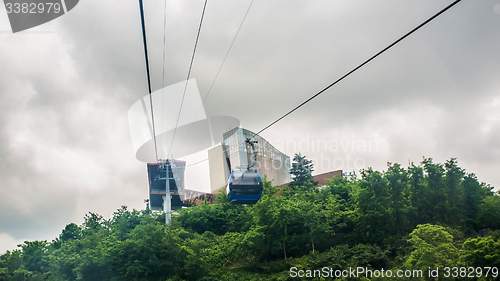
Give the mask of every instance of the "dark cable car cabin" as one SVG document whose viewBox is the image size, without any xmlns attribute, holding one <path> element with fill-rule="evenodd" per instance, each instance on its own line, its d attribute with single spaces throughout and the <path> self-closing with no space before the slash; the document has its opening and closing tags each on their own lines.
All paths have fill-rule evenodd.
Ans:
<svg viewBox="0 0 500 281">
<path fill-rule="evenodd" d="M 263 189 L 263 184 L 262 179 L 259 174 L 255 171 L 249 169 L 256 164 L 257 156 L 254 145 L 255 141 L 251 141 L 247 138 L 246 143 L 251 145 L 254 156 L 254 162 L 245 169 L 247 170 L 233 171 L 229 178 L 226 190 L 227 195 L 228 199 L 231 204 L 254 204 L 261 198 Z"/>
<path fill-rule="evenodd" d="M 234 171 L 231 175 L 226 189 L 229 202 L 232 204 L 254 204 L 261 198 L 263 189 L 263 185 L 262 180 L 260 176 L 257 172 L 253 171 Z"/>
</svg>

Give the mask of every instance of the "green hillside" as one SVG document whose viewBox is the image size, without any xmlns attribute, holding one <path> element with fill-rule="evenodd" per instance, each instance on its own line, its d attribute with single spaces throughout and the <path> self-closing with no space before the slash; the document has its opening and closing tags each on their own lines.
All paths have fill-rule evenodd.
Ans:
<svg viewBox="0 0 500 281">
<path fill-rule="evenodd" d="M 256 205 L 229 205 L 224 194 L 219 194 L 215 204 L 206 204 L 181 210 L 172 216 L 172 224 L 166 227 L 164 214 L 148 211 L 129 210 L 124 206 L 117 210 L 108 221 L 98 214 L 88 213 L 82 225 L 68 224 L 54 241 L 25 241 L 21 246 L 22 250 L 9 251 L 0 257 L 0 280 L 336 280 L 498 280 L 498 269 L 500 265 L 500 196 L 494 192 L 492 186 L 479 182 L 475 175 L 460 168 L 454 158 L 441 165 L 429 158 L 406 169 L 399 164 L 388 163 L 387 171 L 363 170 L 359 179 L 335 177 L 322 187 L 314 187 L 311 177 L 294 175 L 297 180 L 288 188 L 278 189 L 268 181 L 264 181 L 264 195 Z M 439 278 L 429 277 L 437 273 Z"/>
</svg>

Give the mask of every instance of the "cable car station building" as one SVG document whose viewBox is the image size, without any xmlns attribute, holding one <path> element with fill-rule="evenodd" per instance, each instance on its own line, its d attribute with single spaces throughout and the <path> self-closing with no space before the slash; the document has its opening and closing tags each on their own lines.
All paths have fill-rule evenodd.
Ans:
<svg viewBox="0 0 500 281">
<path fill-rule="evenodd" d="M 208 150 L 211 191 L 215 196 L 221 189 L 225 189 L 231 172 L 235 170 L 242 169 L 252 163 L 254 157 L 251 146 L 244 142 L 246 139 L 254 136 L 254 132 L 241 128 L 235 128 L 223 134 L 223 141 L 220 145 Z M 251 169 L 257 171 L 262 178 L 266 178 L 273 181 L 273 185 L 282 185 L 291 182 L 290 171 L 291 164 L 290 157 L 279 151 L 263 138 L 259 136 L 255 136 L 252 140 L 257 141 L 255 144 L 255 149 L 257 153 L 257 164 Z"/>
<path fill-rule="evenodd" d="M 169 185 L 170 193 L 172 197 L 172 209 L 174 210 L 182 207 L 184 198 L 184 173 L 186 162 L 178 160 L 165 160 L 158 163 L 147 163 L 148 176 L 150 191 L 150 202 L 152 210 L 159 210 L 163 209 L 163 198 L 166 194 L 166 189 Z"/>
</svg>

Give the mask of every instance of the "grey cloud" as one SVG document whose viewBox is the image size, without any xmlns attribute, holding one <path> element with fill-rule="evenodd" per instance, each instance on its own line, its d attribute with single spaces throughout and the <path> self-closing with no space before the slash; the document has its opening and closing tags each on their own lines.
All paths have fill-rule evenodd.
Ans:
<svg viewBox="0 0 500 281">
<path fill-rule="evenodd" d="M 108 216 L 121 205 L 143 209 L 142 199 L 147 197 L 147 168 L 135 159 L 126 121 L 126 113 L 132 104 L 148 93 L 139 15 L 137 2 L 80 1 L 68 15 L 34 29 L 55 31 L 49 34 L 0 34 L 0 219 L 1 231 L 17 239 L 36 239 L 58 234 L 67 222 L 81 223 L 84 214 L 91 211 Z M 499 104 L 494 102 L 499 96 L 499 14 L 494 11 L 498 1 L 463 1 L 455 7 L 327 92 L 265 132 L 263 136 L 271 140 L 294 143 L 320 141 L 378 140 L 379 146 L 376 151 L 331 151 L 308 148 L 303 154 L 315 159 L 316 172 L 328 172 L 327 159 L 363 158 L 366 166 L 384 170 L 388 161 L 407 164 L 408 158 L 418 163 L 423 155 L 442 162 L 451 157 L 458 157 L 460 165 L 489 183 L 500 186 L 500 179 L 496 174 L 499 151 Z M 395 1 L 255 1 L 205 106 L 208 115 L 235 116 L 248 130 L 257 131 L 346 73 L 446 5 L 450 1 Z M 191 77 L 196 78 L 202 97 L 206 95 L 249 4 L 249 1 L 209 2 Z M 180 82 L 186 78 L 204 0 L 167 2 L 165 86 Z M 146 11 L 152 71 L 153 90 L 161 88 L 163 67 L 163 1 L 147 2 Z M 283 152 L 293 155 L 298 148 L 284 147 Z"/>
</svg>

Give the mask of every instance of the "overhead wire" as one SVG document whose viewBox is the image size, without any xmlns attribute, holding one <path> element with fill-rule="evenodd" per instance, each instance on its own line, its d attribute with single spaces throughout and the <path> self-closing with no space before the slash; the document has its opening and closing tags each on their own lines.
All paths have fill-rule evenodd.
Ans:
<svg viewBox="0 0 500 281">
<path fill-rule="evenodd" d="M 252 5 L 254 1 L 255 0 L 252 0 L 248 8 L 232 41 L 221 64 L 209 89 L 207 94 L 204 99 L 195 117 L 193 122 L 190 126 L 188 131 L 182 143 L 184 144 L 193 126 L 196 121 L 199 114 L 204 107 L 204 106 L 219 75 L 230 52 L 239 33 L 243 25 Z"/>
<path fill-rule="evenodd" d="M 248 138 L 251 139 L 283 119 L 284 118 L 312 100 L 336 84 L 368 63 L 404 39 L 428 23 L 461 1 L 462 0 L 456 0 L 448 6 L 443 9 L 439 12 L 400 38 L 364 62 L 346 74 L 317 93 L 308 99 L 285 114 L 267 126 L 256 133 L 252 137 Z"/>
<path fill-rule="evenodd" d="M 151 111 L 152 129 L 153 138 L 155 151 L 155 155 L 158 162 L 158 155 L 156 137 L 154 118 L 154 114 L 153 109 L 151 83 L 149 64 L 148 53 L 147 43 L 146 36 L 146 32 L 144 16 L 143 1 L 139 0 L 140 7 L 141 21 L 142 28 L 143 40 L 145 55 L 146 68 L 148 85 L 149 94 Z"/>
<path fill-rule="evenodd" d="M 253 138 L 269 128 L 289 115 L 315 98 L 333 86 L 353 73 L 377 57 L 389 49 L 403 40 L 416 31 L 454 6 L 462 0 L 457 0 L 452 3 L 416 27 L 398 39 L 358 66 L 323 89 L 300 104 L 291 110 L 256 133 L 237 145 L 240 145 Z M 203 162 L 222 154 L 230 149 L 230 147 L 221 153 L 197 162 L 187 166 L 186 167 L 192 166 Z"/>
<path fill-rule="evenodd" d="M 164 13 L 163 38 L 163 49 L 162 70 L 162 100 L 161 119 L 161 124 L 160 128 L 163 128 L 164 123 L 163 125 L 164 120 L 163 116 L 164 108 L 164 98 L 165 78 L 165 60 L 166 54 L 165 56 L 166 42 L 166 0 L 164 0 Z M 159 136 L 161 137 L 160 142 L 162 145 L 163 143 L 163 134 Z M 168 154 L 164 157 L 168 159 Z M 163 144 L 162 147 L 163 149 Z"/>
<path fill-rule="evenodd" d="M 181 113 L 185 95 L 188 84 L 189 79 L 191 72 L 194 59 L 198 43 L 199 37 L 201 30 L 203 22 L 205 12 L 207 3 L 207 0 L 205 0 L 205 1 L 200 22 L 197 34 L 195 43 L 191 60 L 185 85 L 183 95 L 182 97 L 178 115 L 171 142 L 168 154 L 167 155 L 167 159 L 171 151 L 174 141 L 177 128 Z"/>
<path fill-rule="evenodd" d="M 207 94 L 204 99 L 203 104 L 204 106 L 205 102 L 210 94 L 214 84 L 217 79 L 222 68 L 230 52 L 239 33 L 246 19 L 254 0 L 252 0 L 250 4 L 236 33 L 225 56 L 219 69 L 209 89 Z"/>
</svg>

